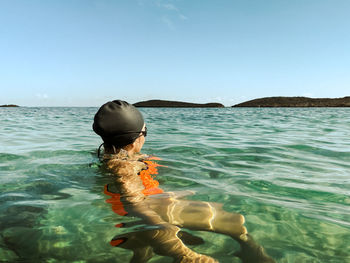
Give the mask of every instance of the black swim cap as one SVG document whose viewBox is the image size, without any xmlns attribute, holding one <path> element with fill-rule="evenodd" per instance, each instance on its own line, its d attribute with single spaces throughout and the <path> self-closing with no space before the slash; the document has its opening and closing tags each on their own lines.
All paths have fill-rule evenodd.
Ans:
<svg viewBox="0 0 350 263">
<path fill-rule="evenodd" d="M 104 142 L 108 144 L 113 145 L 119 148 L 125 146 L 134 142 L 139 136 L 142 129 L 144 125 L 144 120 L 142 115 L 136 107 L 124 101 L 119 100 L 115 100 L 111 102 L 108 102 L 101 106 L 94 118 L 93 129 L 97 134 L 101 136 Z"/>
</svg>

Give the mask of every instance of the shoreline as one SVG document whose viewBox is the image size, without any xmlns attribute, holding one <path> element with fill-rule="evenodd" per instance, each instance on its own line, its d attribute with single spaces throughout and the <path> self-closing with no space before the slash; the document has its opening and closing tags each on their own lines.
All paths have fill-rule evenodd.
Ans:
<svg viewBox="0 0 350 263">
<path fill-rule="evenodd" d="M 134 107 L 147 108 L 248 108 L 246 107 L 255 108 L 350 108 L 350 96 L 339 98 L 319 98 L 299 97 L 301 96 L 293 97 L 285 97 L 279 96 L 277 97 L 266 97 L 250 100 L 230 106 L 226 106 L 222 104 L 217 102 L 203 103 L 196 103 L 179 101 L 161 100 L 150 100 L 133 103 Z M 13 104 L 5 104 L 0 106 L 0 108 L 8 108 L 31 107 L 44 107 L 48 108 L 53 107 L 65 107 L 69 108 L 80 107 L 99 107 L 97 106 L 21 106 Z"/>
<path fill-rule="evenodd" d="M 2 108 L 9 107 L 20 107 L 20 106 L 13 104 L 3 104 L 5 105 L 0 105 L 0 107 L 4 107 Z"/>
<path fill-rule="evenodd" d="M 258 108 L 262 107 L 271 108 L 275 107 L 288 108 L 303 108 L 324 107 L 331 108 L 346 107 L 350 107 L 350 96 L 340 98 L 320 98 L 298 97 L 267 97 L 250 100 L 245 102 L 234 105 L 231 107 L 258 107 Z"/>
</svg>

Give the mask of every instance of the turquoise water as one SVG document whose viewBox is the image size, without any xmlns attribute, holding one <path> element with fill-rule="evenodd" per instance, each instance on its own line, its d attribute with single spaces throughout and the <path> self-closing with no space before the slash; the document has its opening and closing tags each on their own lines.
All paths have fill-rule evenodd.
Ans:
<svg viewBox="0 0 350 263">
<path fill-rule="evenodd" d="M 246 227 L 255 240 L 278 262 L 350 262 L 350 108 L 331 109 L 323 108 L 302 109 L 262 108 L 226 108 L 222 109 L 141 109 L 146 119 L 149 132 L 143 152 L 162 158 L 161 164 L 168 166 L 159 168 L 158 180 L 165 191 L 191 190 L 196 192 L 190 199 L 222 203 L 226 211 L 244 214 L 246 221 Z M 129 262 L 133 252 L 120 248 L 112 247 L 109 243 L 114 236 L 132 230 L 115 228 L 115 224 L 122 222 L 133 222 L 139 219 L 114 214 L 102 189 L 111 179 L 100 166 L 96 154 L 96 148 L 101 142 L 91 129 L 92 120 L 97 108 L 0 108 L 0 262 Z M 203 238 L 206 243 L 190 247 L 197 252 L 207 254 L 223 262 L 241 262 L 233 254 L 239 247 L 235 241 L 223 235 L 196 231 L 195 235 Z M 155 255 L 149 262 L 171 262 L 170 258 Z"/>
</svg>

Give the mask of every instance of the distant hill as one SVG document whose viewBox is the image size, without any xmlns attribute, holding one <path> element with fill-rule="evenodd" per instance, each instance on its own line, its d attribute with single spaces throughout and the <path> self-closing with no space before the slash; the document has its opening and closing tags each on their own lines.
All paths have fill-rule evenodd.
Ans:
<svg viewBox="0 0 350 263">
<path fill-rule="evenodd" d="M 17 105 L 11 104 L 8 104 L 4 105 L 0 105 L 0 107 L 20 107 Z"/>
<path fill-rule="evenodd" d="M 234 107 L 350 107 L 350 96 L 342 98 L 319 98 L 297 97 L 268 97 L 256 99 L 245 102 L 231 106 Z"/>
<path fill-rule="evenodd" d="M 215 108 L 215 107 L 220 108 L 224 107 L 224 105 L 219 103 L 211 103 L 201 104 L 185 102 L 174 101 L 160 100 L 150 100 L 146 101 L 138 102 L 132 105 L 139 107 L 165 107 L 184 108 L 204 108 L 208 107 Z"/>
</svg>

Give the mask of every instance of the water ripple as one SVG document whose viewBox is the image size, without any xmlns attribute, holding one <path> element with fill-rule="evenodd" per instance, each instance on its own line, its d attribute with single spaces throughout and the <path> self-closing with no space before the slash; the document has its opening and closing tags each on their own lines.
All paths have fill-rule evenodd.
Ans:
<svg viewBox="0 0 350 263">
<path fill-rule="evenodd" d="M 350 261 L 349 246 L 347 240 L 350 233 L 350 113 L 349 108 L 329 109 L 318 108 L 310 109 L 253 108 L 245 109 L 234 108 L 216 109 L 148 109 L 140 109 L 144 114 L 149 132 L 143 152 L 162 157 L 158 178 L 163 189 L 167 191 L 191 190 L 195 192 L 189 199 L 223 203 L 225 210 L 244 214 L 249 232 L 279 262 L 330 262 L 341 263 Z M 114 235 L 115 216 L 104 201 L 103 187 L 110 178 L 98 165 L 96 150 L 101 141 L 92 131 L 91 124 L 96 108 L 24 108 L 0 110 L 0 222 L 1 234 L 0 241 L 10 262 L 25 258 L 29 262 L 38 262 L 34 255 L 40 255 L 47 261 L 58 261 L 62 260 L 100 262 L 114 261 L 117 254 L 120 260 L 127 262 L 130 257 L 129 252 L 112 250 L 106 245 Z M 232 250 L 229 239 L 216 235 L 215 239 L 222 249 Z M 218 252 L 217 257 L 226 263 L 227 256 Z M 204 253 L 210 252 L 209 248 L 202 248 Z"/>
</svg>

